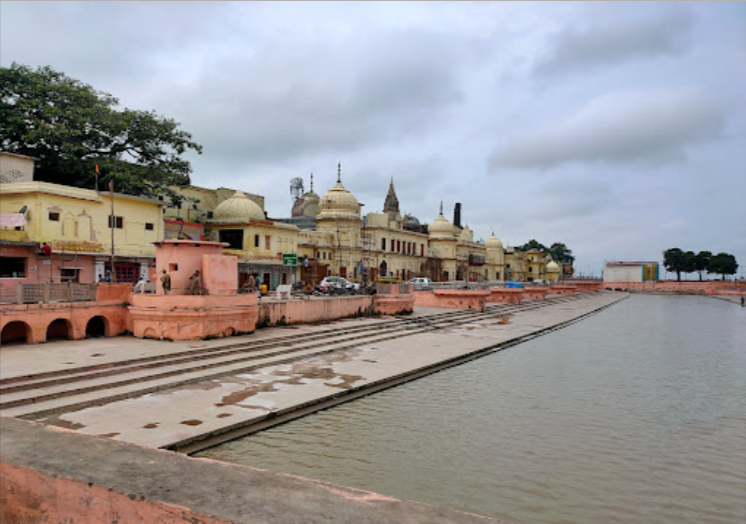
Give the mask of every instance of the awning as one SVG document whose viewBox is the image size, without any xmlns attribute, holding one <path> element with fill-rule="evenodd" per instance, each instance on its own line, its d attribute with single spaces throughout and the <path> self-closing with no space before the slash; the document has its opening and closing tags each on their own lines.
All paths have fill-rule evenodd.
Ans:
<svg viewBox="0 0 746 524">
<path fill-rule="evenodd" d="M 10 228 L 21 227 L 26 225 L 25 215 L 22 213 L 13 213 L 11 214 L 0 214 L 0 227 L 6 227 Z"/>
</svg>

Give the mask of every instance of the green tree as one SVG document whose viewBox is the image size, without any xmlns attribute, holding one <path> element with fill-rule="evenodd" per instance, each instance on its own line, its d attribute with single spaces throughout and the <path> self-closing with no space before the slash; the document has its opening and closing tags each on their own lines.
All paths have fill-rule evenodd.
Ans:
<svg viewBox="0 0 746 524">
<path fill-rule="evenodd" d="M 683 256 L 683 261 L 682 272 L 687 273 L 691 273 L 696 271 L 696 254 L 692 251 L 686 251 Z"/>
<path fill-rule="evenodd" d="M 707 269 L 708 273 L 717 274 L 722 275 L 722 280 L 725 280 L 725 275 L 732 275 L 736 273 L 738 266 L 736 259 L 732 254 L 720 253 L 711 258 L 710 262 Z"/>
<path fill-rule="evenodd" d="M 686 267 L 685 254 L 680 248 L 672 248 L 663 252 L 664 257 L 663 262 L 664 267 L 669 271 L 677 273 L 677 281 L 681 280 L 680 276 L 685 267 Z"/>
<path fill-rule="evenodd" d="M 524 245 L 514 248 L 518 251 L 526 252 L 532 249 L 537 249 L 545 253 L 549 252 L 548 248 L 534 239 L 532 239 Z"/>
<path fill-rule="evenodd" d="M 708 269 L 710 261 L 712 257 L 712 253 L 708 251 L 701 251 L 695 256 L 694 267 L 695 271 L 697 271 L 699 275 L 699 280 L 702 281 L 702 272 Z"/>
<path fill-rule="evenodd" d="M 100 166 L 102 188 L 112 179 L 116 191 L 147 196 L 173 195 L 167 186 L 188 184 L 192 166 L 182 157 L 189 149 L 201 153 L 202 147 L 193 141 L 191 134 L 181 130 L 175 121 L 158 116 L 155 112 L 127 109 L 117 110 L 118 100 L 111 95 L 95 90 L 90 86 L 48 67 L 31 68 L 14 63 L 8 68 L 0 67 L 0 150 L 36 157 L 35 180 L 92 188 L 95 184 L 95 165 Z"/>
<path fill-rule="evenodd" d="M 554 261 L 564 264 L 572 264 L 575 259 L 573 255 L 571 250 L 563 243 L 556 242 L 551 245 L 548 251 Z"/>
</svg>

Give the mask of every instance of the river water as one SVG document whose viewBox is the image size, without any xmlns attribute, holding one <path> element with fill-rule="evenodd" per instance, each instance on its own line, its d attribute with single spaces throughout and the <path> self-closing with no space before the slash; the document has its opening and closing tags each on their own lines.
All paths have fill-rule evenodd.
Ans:
<svg viewBox="0 0 746 524">
<path fill-rule="evenodd" d="M 708 297 L 636 295 L 572 326 L 495 354 L 353 402 L 203 452 L 199 456 L 312 478 L 526 524 L 572 523 L 743 524 L 746 520 L 746 308 Z"/>
</svg>

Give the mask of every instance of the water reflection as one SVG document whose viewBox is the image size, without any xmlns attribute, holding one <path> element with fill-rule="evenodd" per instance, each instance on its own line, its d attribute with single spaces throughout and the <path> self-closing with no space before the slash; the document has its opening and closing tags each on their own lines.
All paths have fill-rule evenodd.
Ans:
<svg viewBox="0 0 746 524">
<path fill-rule="evenodd" d="M 744 523 L 746 514 L 746 310 L 729 303 L 703 297 L 635 296 L 582 322 L 508 350 L 205 452 L 201 456 L 309 477 L 523 523 Z"/>
</svg>

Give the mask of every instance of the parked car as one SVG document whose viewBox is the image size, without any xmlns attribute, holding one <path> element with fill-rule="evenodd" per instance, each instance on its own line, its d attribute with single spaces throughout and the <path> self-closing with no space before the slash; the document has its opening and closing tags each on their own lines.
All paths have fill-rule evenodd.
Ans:
<svg viewBox="0 0 746 524">
<path fill-rule="evenodd" d="M 432 287 L 433 282 L 431 279 L 423 277 L 416 277 L 418 278 L 413 278 L 406 282 L 413 285 L 413 289 L 417 290 L 428 289 Z"/>
<path fill-rule="evenodd" d="M 351 282 L 342 277 L 330 276 L 324 278 L 318 286 L 323 289 L 330 288 L 352 290 L 359 291 L 359 284 Z"/>
</svg>

